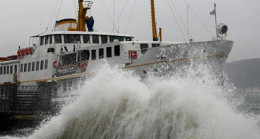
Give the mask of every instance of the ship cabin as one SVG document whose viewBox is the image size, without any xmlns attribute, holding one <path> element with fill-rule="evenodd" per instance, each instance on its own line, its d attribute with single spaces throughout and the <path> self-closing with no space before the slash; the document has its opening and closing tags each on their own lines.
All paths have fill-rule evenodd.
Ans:
<svg viewBox="0 0 260 139">
<path fill-rule="evenodd" d="M 169 42 L 149 41 L 133 41 L 134 36 L 129 35 L 114 33 L 69 31 L 53 31 L 55 32 L 38 35 L 31 37 L 30 46 L 32 47 L 23 48 L 19 48 L 17 54 L 17 59 L 11 60 L 5 60 L 4 62 L 0 62 L 0 83 L 11 82 L 18 82 L 35 81 L 45 79 L 50 79 L 55 77 L 84 72 L 90 72 L 96 69 L 99 64 L 105 60 L 111 64 L 116 64 L 123 68 L 144 55 L 148 49 L 169 44 Z"/>
</svg>

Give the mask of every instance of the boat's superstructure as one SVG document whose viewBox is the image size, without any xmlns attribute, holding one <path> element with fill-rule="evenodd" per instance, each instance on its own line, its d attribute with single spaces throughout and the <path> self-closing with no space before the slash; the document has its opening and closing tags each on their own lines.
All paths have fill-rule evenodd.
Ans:
<svg viewBox="0 0 260 139">
<path fill-rule="evenodd" d="M 149 72 L 155 72 L 161 75 L 167 74 L 167 71 L 173 71 L 190 63 L 191 60 L 197 60 L 202 59 L 211 63 L 217 68 L 214 69 L 221 69 L 233 45 L 233 41 L 229 41 L 222 39 L 206 42 L 196 42 L 184 43 L 161 41 L 161 35 L 159 42 L 157 32 L 153 31 L 153 41 L 133 41 L 134 37 L 130 35 L 116 33 L 92 32 L 93 25 L 88 25 L 88 32 L 85 23 L 93 17 L 86 17 L 87 10 L 91 8 L 92 2 L 79 0 L 79 11 L 78 20 L 72 19 L 64 19 L 56 22 L 54 30 L 50 33 L 46 33 L 31 37 L 32 43 L 29 48 L 19 48 L 16 55 L 5 58 L 0 58 L 0 115 L 9 117 L 15 115 L 35 115 L 41 113 L 46 113 L 57 110 L 61 99 L 59 98 L 66 97 L 65 91 L 58 91 L 61 89 L 66 90 L 83 75 L 87 75 L 95 71 L 98 65 L 106 60 L 109 64 L 118 66 L 123 69 L 135 71 L 139 75 L 143 77 Z M 163 70 L 157 68 L 162 64 L 167 64 L 168 67 Z M 155 22 L 153 22 L 153 30 L 156 30 Z M 152 1 L 152 8 L 153 10 L 153 0 Z M 154 11 L 152 10 L 154 16 Z"/>
</svg>

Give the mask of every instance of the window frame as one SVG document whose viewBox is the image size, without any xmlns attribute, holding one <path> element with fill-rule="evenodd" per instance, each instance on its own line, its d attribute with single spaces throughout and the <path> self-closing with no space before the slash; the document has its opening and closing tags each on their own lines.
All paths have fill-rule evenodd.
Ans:
<svg viewBox="0 0 260 139">
<path fill-rule="evenodd" d="M 16 65 L 14 65 L 14 73 L 17 73 L 18 71 L 18 66 Z"/>
<path fill-rule="evenodd" d="M 105 55 L 104 57 L 104 48 L 100 48 L 99 47 L 98 52 L 99 56 L 98 54 L 99 59 L 104 59 Z M 102 51 L 101 52 L 101 50 L 102 50 Z"/>
<path fill-rule="evenodd" d="M 148 50 L 149 48 L 149 44 L 147 43 L 142 43 L 140 44 L 141 54 L 145 54 Z M 147 48 L 144 48 L 144 46 L 147 46 Z"/>
<path fill-rule="evenodd" d="M 74 44 L 79 42 L 80 44 L 81 42 L 80 35 L 78 34 L 66 34 L 62 35 L 64 36 L 64 43 L 73 43 Z"/>
<path fill-rule="evenodd" d="M 96 49 L 92 49 L 94 50 L 91 50 L 91 60 L 96 60 L 97 58 L 97 53 Z"/>
<path fill-rule="evenodd" d="M 52 35 L 49 35 L 49 44 L 52 44 Z"/>
<path fill-rule="evenodd" d="M 6 66 L 4 66 L 3 70 L 4 68 L 4 72 L 3 72 L 5 76 L 6 72 Z"/>
<path fill-rule="evenodd" d="M 99 37 L 99 35 L 92 35 L 92 43 L 95 44 L 100 44 Z M 96 39 L 96 37 L 97 37 L 97 38 Z"/>
<path fill-rule="evenodd" d="M 40 45 L 43 45 L 44 43 L 44 36 L 40 37 Z"/>
<path fill-rule="evenodd" d="M 10 65 L 10 74 L 13 74 L 13 65 Z"/>
<path fill-rule="evenodd" d="M 130 37 L 125 37 L 125 41 L 132 41 L 132 38 Z"/>
<path fill-rule="evenodd" d="M 121 50 L 120 45 L 115 45 L 114 48 L 114 56 L 120 56 Z"/>
<path fill-rule="evenodd" d="M 40 61 L 37 61 L 36 64 L 36 71 L 39 71 L 40 67 Z"/>
<path fill-rule="evenodd" d="M 108 36 L 106 35 L 101 35 L 101 43 L 103 44 L 108 43 Z M 104 40 L 105 38 L 105 42 Z"/>
<path fill-rule="evenodd" d="M 31 72 L 31 63 L 28 63 L 28 72 Z"/>
<path fill-rule="evenodd" d="M 35 62 L 32 62 L 32 71 L 36 70 L 35 69 Z"/>
<path fill-rule="evenodd" d="M 22 74 L 23 70 L 23 64 L 20 64 L 20 71 Z"/>
<path fill-rule="evenodd" d="M 91 41 L 90 36 L 91 35 L 83 35 L 83 43 L 91 44 L 90 43 L 90 39 Z"/>
<path fill-rule="evenodd" d="M 111 58 L 112 56 L 112 47 L 106 47 L 106 56 L 107 58 Z"/>
<path fill-rule="evenodd" d="M 9 66 L 6 66 L 7 70 L 7 74 L 9 74 Z"/>
<path fill-rule="evenodd" d="M 45 60 L 44 65 L 44 69 L 48 69 L 48 60 Z"/>
<path fill-rule="evenodd" d="M 62 39 L 62 35 L 60 34 L 55 34 L 54 37 L 54 42 L 57 44 L 61 44 L 63 42 Z M 57 39 L 57 37 L 60 37 L 60 39 Z"/>
<path fill-rule="evenodd" d="M 27 63 L 25 63 L 24 66 L 24 72 L 27 72 Z"/>
<path fill-rule="evenodd" d="M 109 41 L 112 42 L 119 42 L 124 41 L 124 37 L 122 36 L 109 36 Z M 115 41 L 116 40 L 118 41 Z"/>
<path fill-rule="evenodd" d="M 45 45 L 47 45 L 49 41 L 49 36 L 45 36 Z"/>
<path fill-rule="evenodd" d="M 158 43 L 152 43 L 152 48 L 160 47 L 160 44 Z"/>
<path fill-rule="evenodd" d="M 43 70 L 44 68 L 44 61 L 42 61 L 44 60 L 40 61 L 40 70 Z"/>
</svg>

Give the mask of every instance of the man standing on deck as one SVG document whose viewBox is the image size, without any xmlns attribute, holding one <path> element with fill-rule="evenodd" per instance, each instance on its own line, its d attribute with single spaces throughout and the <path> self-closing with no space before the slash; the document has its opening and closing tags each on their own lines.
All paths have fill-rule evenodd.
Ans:
<svg viewBox="0 0 260 139">
<path fill-rule="evenodd" d="M 87 27 L 89 32 L 93 32 L 93 29 L 94 23 L 95 22 L 92 15 L 89 19 L 88 17 L 86 21 Z"/>
</svg>

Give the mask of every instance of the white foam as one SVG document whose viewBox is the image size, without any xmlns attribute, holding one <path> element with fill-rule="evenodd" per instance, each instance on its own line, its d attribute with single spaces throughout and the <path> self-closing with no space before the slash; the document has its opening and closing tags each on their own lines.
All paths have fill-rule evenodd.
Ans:
<svg viewBox="0 0 260 139">
<path fill-rule="evenodd" d="M 115 69 L 111 69 L 107 64 L 101 69 L 100 69 L 94 78 L 87 80 L 84 86 L 79 90 L 80 96 L 75 102 L 64 108 L 59 116 L 52 117 L 50 121 L 44 124 L 28 138 L 35 139 L 74 138 L 74 139 L 89 138 L 177 138 L 186 139 L 184 138 L 206 139 L 260 139 L 260 131 L 257 127 L 257 121 L 252 118 L 247 117 L 234 111 L 229 99 L 226 99 L 227 89 L 217 86 L 215 82 L 206 72 L 203 77 L 198 78 L 194 78 L 194 76 L 161 78 L 151 77 L 144 81 L 128 72 Z"/>
</svg>

